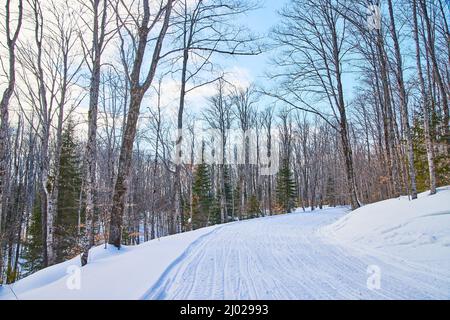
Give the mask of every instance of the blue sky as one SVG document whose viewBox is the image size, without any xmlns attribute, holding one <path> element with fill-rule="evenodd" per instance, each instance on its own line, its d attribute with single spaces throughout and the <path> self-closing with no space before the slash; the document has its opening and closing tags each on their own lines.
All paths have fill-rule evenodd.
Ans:
<svg viewBox="0 0 450 320">
<path fill-rule="evenodd" d="M 261 2 L 261 8 L 250 12 L 243 18 L 241 23 L 246 25 L 254 32 L 264 37 L 268 34 L 272 27 L 278 23 L 279 19 L 277 12 L 277 10 L 281 9 L 288 0 L 266 0 Z M 264 71 L 270 66 L 269 63 L 270 52 L 266 52 L 256 56 L 242 56 L 233 58 L 232 64 L 247 70 L 252 80 L 257 81 L 264 76 Z"/>
<path fill-rule="evenodd" d="M 250 12 L 240 20 L 240 23 L 249 27 L 254 32 L 262 36 L 264 42 L 272 28 L 278 24 L 280 20 L 278 13 L 290 0 L 266 0 L 261 2 L 261 7 L 258 9 Z M 228 58 L 224 58 L 224 62 L 227 67 L 232 67 L 244 70 L 249 74 L 249 80 L 269 88 L 274 85 L 268 82 L 267 78 L 265 78 L 265 73 L 269 68 L 273 68 L 270 63 L 270 58 L 274 53 L 269 51 L 256 56 L 243 56 Z M 355 73 L 344 73 L 343 75 L 345 96 L 348 103 L 353 96 L 355 81 Z"/>
</svg>

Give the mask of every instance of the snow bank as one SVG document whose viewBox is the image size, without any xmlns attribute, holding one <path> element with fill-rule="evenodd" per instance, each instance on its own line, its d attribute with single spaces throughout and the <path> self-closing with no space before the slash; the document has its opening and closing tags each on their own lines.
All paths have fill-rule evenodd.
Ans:
<svg viewBox="0 0 450 320">
<path fill-rule="evenodd" d="M 406 197 L 391 199 L 368 205 L 351 212 L 334 223 L 321 229 L 321 233 L 328 236 L 331 241 L 336 241 L 365 251 L 374 250 L 396 259 L 402 259 L 427 266 L 433 270 L 438 270 L 450 276 L 450 187 L 443 187 L 438 189 L 437 194 L 430 196 L 428 192 L 421 193 L 416 200 L 411 201 Z"/>
<path fill-rule="evenodd" d="M 80 267 L 80 261 L 79 257 L 64 262 L 39 271 L 25 278 L 10 286 L 3 286 L 0 290 L 0 299 L 62 299 L 66 300 L 77 299 L 139 299 L 144 296 L 151 287 L 157 283 L 161 274 L 187 250 L 189 246 L 215 230 L 217 226 L 213 226 L 193 231 L 153 240 L 137 246 L 131 247 L 123 246 L 120 251 L 109 245 L 105 250 L 103 245 L 91 250 L 88 265 L 79 269 L 80 275 L 80 288 L 76 289 L 76 283 L 70 281 L 75 278 L 73 271 Z"/>
</svg>

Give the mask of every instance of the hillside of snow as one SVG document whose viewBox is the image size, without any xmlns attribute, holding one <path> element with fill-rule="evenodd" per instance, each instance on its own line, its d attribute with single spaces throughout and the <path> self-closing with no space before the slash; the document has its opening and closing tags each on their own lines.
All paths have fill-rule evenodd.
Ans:
<svg viewBox="0 0 450 320">
<path fill-rule="evenodd" d="M 112 246 L 106 248 L 102 245 L 90 250 L 89 261 L 88 265 L 80 269 L 80 289 L 73 288 L 72 278 L 74 274 L 73 269 L 81 266 L 79 257 L 67 261 L 41 270 L 9 286 L 0 287 L 0 299 L 118 299 L 136 300 L 141 298 L 173 262 L 180 258 L 187 247 L 204 236 L 213 231 L 215 227 L 209 227 L 186 233 L 162 238 L 147 242 L 137 246 L 124 246 L 119 250 Z"/>
<path fill-rule="evenodd" d="M 428 267 L 446 271 L 450 274 L 450 187 L 443 187 L 438 189 L 436 194 L 431 196 L 426 192 L 419 194 L 417 199 L 412 201 L 405 197 L 387 200 L 367 205 L 346 215 L 334 223 L 323 228 L 322 232 L 330 237 L 332 241 L 339 241 L 343 244 L 364 250 L 374 250 L 378 253 L 384 253 L 389 256 L 427 265 Z"/>
<path fill-rule="evenodd" d="M 351 212 L 345 206 L 305 212 L 301 210 L 288 214 L 235 222 L 153 240 L 135 247 L 124 247 L 119 251 L 112 247 L 98 246 L 91 251 L 89 264 L 81 269 L 78 257 L 40 271 L 11 285 L 0 287 L 0 299 L 450 299 L 450 187 L 439 189 L 436 195 L 419 194 L 419 199 L 411 201 L 404 197 L 371 204 Z M 368 288 L 368 267 L 376 265 L 381 272 L 380 289 Z"/>
</svg>

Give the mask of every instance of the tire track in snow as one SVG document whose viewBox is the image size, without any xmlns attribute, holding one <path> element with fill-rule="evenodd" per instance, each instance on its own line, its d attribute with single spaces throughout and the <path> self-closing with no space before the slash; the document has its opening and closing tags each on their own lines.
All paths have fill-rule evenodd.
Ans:
<svg viewBox="0 0 450 320">
<path fill-rule="evenodd" d="M 159 280 L 143 298 L 150 299 L 339 299 L 412 299 L 449 298 L 450 279 L 445 280 L 437 278 L 423 270 L 395 265 L 384 259 L 325 241 L 316 231 L 322 226 L 330 223 L 344 214 L 343 209 L 332 209 L 311 213 L 301 213 L 250 220 L 222 226 L 196 240 L 164 273 Z M 380 290 L 369 290 L 366 286 L 368 265 L 378 265 L 382 270 Z"/>
<path fill-rule="evenodd" d="M 140 300 L 146 300 L 151 298 L 155 299 L 164 299 L 164 292 L 163 288 L 168 285 L 170 285 L 170 281 L 168 284 L 168 274 L 173 270 L 171 269 L 177 268 L 180 263 L 190 252 L 192 250 L 203 241 L 204 238 L 216 232 L 222 227 L 217 227 L 217 228 L 208 233 L 201 236 L 190 244 L 180 256 L 171 263 L 167 269 L 163 272 L 161 276 L 155 284 L 143 294 Z M 193 270 L 196 271 L 195 267 Z"/>
</svg>

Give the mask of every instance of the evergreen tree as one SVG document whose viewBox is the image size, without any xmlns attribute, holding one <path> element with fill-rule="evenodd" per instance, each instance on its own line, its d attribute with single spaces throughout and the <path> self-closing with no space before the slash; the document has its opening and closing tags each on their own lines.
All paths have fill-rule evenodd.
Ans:
<svg viewBox="0 0 450 320">
<path fill-rule="evenodd" d="M 230 170 L 229 168 L 226 164 L 223 169 L 224 169 L 225 190 L 225 195 L 228 215 L 227 220 L 228 221 L 232 220 L 233 205 L 233 191 L 231 179 L 230 174 Z"/>
<path fill-rule="evenodd" d="M 56 256 L 57 263 L 71 258 L 80 253 L 80 249 L 78 245 L 78 223 L 79 201 L 81 189 L 81 159 L 77 149 L 77 144 L 74 138 L 74 125 L 70 120 L 63 133 L 60 159 L 59 182 L 58 209 L 56 223 L 57 258 Z"/>
<path fill-rule="evenodd" d="M 416 171 L 417 188 L 418 192 L 423 192 L 429 189 L 429 176 L 427 156 L 424 134 L 423 121 L 423 114 L 419 112 L 413 120 L 412 134 L 414 155 L 415 160 L 414 164 Z M 450 159 L 444 154 L 440 152 L 436 152 L 434 161 L 436 178 L 437 185 L 446 185 L 450 180 Z M 434 137 L 438 136 L 436 130 L 437 123 L 440 123 L 442 119 L 434 115 L 431 122 L 432 126 L 432 138 L 435 146 L 446 142 L 442 140 L 442 136 L 440 139 L 433 138 Z"/>
<path fill-rule="evenodd" d="M 251 195 L 249 199 L 248 206 L 248 214 L 250 218 L 254 218 L 260 216 L 261 212 L 260 204 L 256 195 Z"/>
<path fill-rule="evenodd" d="M 232 213 L 234 212 L 233 220 L 238 220 L 240 216 L 239 215 L 240 209 L 240 205 L 241 197 L 240 199 L 241 191 L 241 185 L 238 183 L 232 192 L 233 196 L 232 203 L 232 208 L 230 212 Z"/>
<path fill-rule="evenodd" d="M 220 197 L 218 193 L 215 197 L 213 195 L 211 198 L 211 205 L 209 211 L 209 218 L 208 225 L 212 225 L 219 224 L 221 223 L 220 208 Z"/>
<path fill-rule="evenodd" d="M 193 229 L 197 229 L 209 225 L 210 221 L 210 216 L 213 208 L 213 198 L 211 194 L 210 169 L 208 165 L 204 163 L 198 165 L 195 173 L 193 185 L 193 212 L 192 223 Z"/>
<path fill-rule="evenodd" d="M 25 277 L 43 268 L 44 267 L 42 254 L 43 246 L 42 221 L 41 200 L 39 196 L 35 198 L 35 199 L 28 229 L 27 233 L 27 237 L 25 240 L 21 257 L 22 262 L 21 267 L 23 273 L 22 276 Z"/>
<path fill-rule="evenodd" d="M 424 131 L 419 117 L 416 117 L 413 121 L 412 133 L 414 149 L 414 154 L 416 174 L 416 178 L 417 188 L 418 192 L 424 192 L 428 187 L 429 183 L 429 179 L 427 159 L 427 155 L 425 146 L 424 141 Z"/>
<path fill-rule="evenodd" d="M 291 211 L 295 204 L 296 190 L 296 185 L 294 180 L 292 176 L 292 173 L 289 166 L 289 162 L 287 159 L 283 159 L 281 165 L 281 167 L 277 175 L 277 186 L 276 191 L 278 206 L 285 212 L 291 212 Z"/>
</svg>

